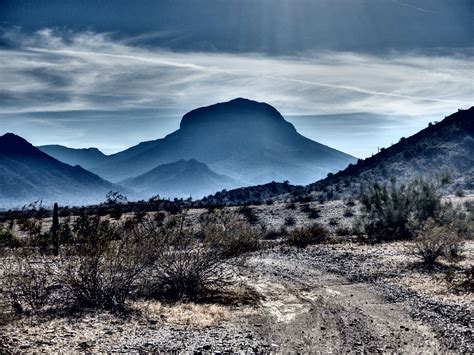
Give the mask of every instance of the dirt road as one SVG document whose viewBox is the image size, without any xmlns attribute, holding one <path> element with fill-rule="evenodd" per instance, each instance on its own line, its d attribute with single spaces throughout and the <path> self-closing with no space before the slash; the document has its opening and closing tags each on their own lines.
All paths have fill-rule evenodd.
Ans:
<svg viewBox="0 0 474 355">
<path fill-rule="evenodd" d="M 248 276 L 248 282 L 263 296 L 261 318 L 262 326 L 258 333 L 273 344 L 273 349 L 280 351 L 319 351 L 328 352 L 367 351 L 400 351 L 412 353 L 421 351 L 430 352 L 443 350 L 434 333 L 430 328 L 418 321 L 411 319 L 405 303 L 388 303 L 369 285 L 361 283 L 351 283 L 341 277 L 333 275 L 311 266 L 311 261 L 279 254 L 269 254 L 262 258 L 254 258 L 252 274 Z"/>
<path fill-rule="evenodd" d="M 472 349 L 472 339 L 463 335 L 465 344 L 439 333 L 427 320 L 414 319 L 412 305 L 407 301 L 389 301 L 374 283 L 344 277 L 335 272 L 329 272 L 324 264 L 331 268 L 355 268 L 358 262 L 345 256 L 337 255 L 337 263 L 331 254 L 316 246 L 308 251 L 284 250 L 273 251 L 269 250 L 253 255 L 241 281 L 255 291 L 259 299 L 255 304 L 225 306 L 220 316 L 207 324 L 195 327 L 191 323 L 173 320 L 172 314 L 182 319 L 181 310 L 169 311 L 143 312 L 141 316 L 130 319 L 122 319 L 107 313 L 94 312 L 76 317 L 55 318 L 50 320 L 27 318 L 3 328 L 0 339 L 11 351 L 79 351 L 102 352 L 118 351 L 123 352 L 158 351 L 219 352 L 286 352 L 290 351 L 335 353 L 350 352 L 440 352 Z M 200 323 L 199 318 L 209 317 L 209 308 L 201 308 L 200 314 L 190 315 Z M 448 327 L 463 326 L 462 324 L 448 323 Z"/>
</svg>

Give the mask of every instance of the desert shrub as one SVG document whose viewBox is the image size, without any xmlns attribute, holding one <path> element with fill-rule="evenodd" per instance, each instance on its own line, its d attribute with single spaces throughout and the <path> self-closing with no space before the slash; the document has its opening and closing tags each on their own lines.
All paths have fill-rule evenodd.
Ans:
<svg viewBox="0 0 474 355">
<path fill-rule="evenodd" d="M 339 223 L 339 221 L 335 218 L 330 218 L 328 223 L 329 225 L 334 227 L 338 225 Z"/>
<path fill-rule="evenodd" d="M 288 203 L 285 207 L 286 209 L 291 210 L 295 210 L 296 208 L 296 207 L 295 203 L 292 202 Z"/>
<path fill-rule="evenodd" d="M 70 307 L 77 309 L 91 308 L 121 310 L 129 299 L 139 296 L 158 296 L 173 300 L 196 299 L 210 290 L 217 290 L 230 283 L 235 272 L 245 262 L 246 254 L 259 248 L 261 235 L 259 230 L 234 214 L 219 211 L 202 221 L 200 226 L 185 224 L 185 213 L 164 218 L 161 214 L 150 214 L 139 220 L 132 218 L 112 224 L 97 217 L 80 216 L 69 231 L 72 235 L 68 243 L 62 243 L 58 256 L 43 255 L 29 249 L 36 256 L 20 255 L 3 264 L 0 292 L 7 294 L 12 306 L 18 310 L 40 309 L 48 305 L 53 308 Z"/>
<path fill-rule="evenodd" d="M 320 204 L 324 204 L 327 200 L 325 195 L 321 194 L 318 197 L 318 203 Z"/>
<path fill-rule="evenodd" d="M 288 240 L 289 245 L 298 247 L 303 248 L 309 245 L 322 243 L 328 240 L 329 234 L 328 230 L 319 224 L 317 223 L 310 226 L 298 228 L 289 233 Z"/>
<path fill-rule="evenodd" d="M 72 242 L 73 240 L 73 233 L 70 224 L 70 220 L 71 219 L 67 218 L 66 219 L 60 222 L 58 228 L 58 232 L 59 243 L 62 244 L 68 244 Z"/>
<path fill-rule="evenodd" d="M 349 228 L 344 227 L 340 227 L 336 229 L 335 233 L 339 236 L 347 236 L 351 235 L 353 231 Z"/>
<path fill-rule="evenodd" d="M 285 226 L 294 226 L 296 224 L 296 220 L 293 216 L 289 216 L 285 218 L 284 223 Z"/>
<path fill-rule="evenodd" d="M 348 197 L 344 199 L 345 205 L 348 207 L 354 207 L 355 205 L 355 199 L 352 197 Z"/>
<path fill-rule="evenodd" d="M 352 208 L 349 207 L 345 209 L 343 213 L 343 216 L 349 218 L 354 216 L 354 212 Z"/>
<path fill-rule="evenodd" d="M 148 277 L 149 283 L 147 287 L 150 296 L 163 297 L 173 300 L 184 299 L 196 299 L 212 290 L 220 289 L 230 283 L 235 272 L 235 267 L 241 266 L 244 260 L 243 254 L 258 247 L 258 240 L 254 231 L 250 225 L 240 220 L 233 219 L 228 215 L 210 216 L 209 221 L 204 223 L 201 232 L 197 234 L 192 228 L 185 226 L 185 216 L 175 217 L 175 223 L 167 223 L 164 229 L 151 231 L 159 234 L 159 245 L 153 258 L 153 264 Z"/>
<path fill-rule="evenodd" d="M 215 212 L 217 210 L 223 208 L 219 205 L 215 204 L 210 204 L 212 205 L 207 205 L 206 207 L 208 212 L 211 213 Z"/>
<path fill-rule="evenodd" d="M 253 209 L 247 206 L 242 206 L 242 207 L 238 209 L 238 213 L 242 214 L 247 220 L 250 224 L 254 224 L 258 222 L 258 217 Z"/>
<path fill-rule="evenodd" d="M 308 218 L 312 219 L 316 219 L 320 217 L 320 210 L 318 209 L 313 208 L 308 204 L 304 204 L 301 206 L 301 210 L 302 212 L 307 214 Z"/>
<path fill-rule="evenodd" d="M 474 292 L 474 268 L 472 265 L 471 267 L 466 270 L 465 269 L 464 276 L 458 286 L 460 288 L 468 292 Z"/>
<path fill-rule="evenodd" d="M 309 213 L 312 210 L 309 204 L 302 204 L 300 208 L 301 212 L 305 213 Z"/>
<path fill-rule="evenodd" d="M 413 249 L 414 254 L 421 258 L 428 267 L 432 267 L 438 258 L 442 256 L 449 257 L 452 248 L 459 252 L 461 248 L 461 241 L 455 228 L 451 225 L 438 225 L 431 217 L 428 220 L 424 222 L 415 239 Z"/>
<path fill-rule="evenodd" d="M 115 205 L 110 212 L 110 217 L 113 219 L 118 220 L 122 217 L 123 213 L 123 211 L 120 205 Z"/>
<path fill-rule="evenodd" d="M 5 247 L 14 248 L 20 246 L 20 242 L 9 228 L 5 228 L 1 223 L 0 226 L 0 247 Z"/>
<path fill-rule="evenodd" d="M 445 274 L 445 280 L 451 290 L 455 292 L 466 292 L 470 293 L 474 292 L 474 267 L 470 267 L 464 270 L 456 270 L 456 267 L 450 266 Z"/>
<path fill-rule="evenodd" d="M 318 209 L 311 209 L 308 213 L 307 215 L 309 219 L 316 219 L 320 217 L 320 210 Z"/>
<path fill-rule="evenodd" d="M 51 300 L 55 287 L 49 267 L 45 260 L 32 255 L 21 253 L 9 256 L 2 265 L 3 278 L 1 286 L 4 294 L 14 310 L 19 313 L 25 311 L 38 310 L 42 308 Z"/>
<path fill-rule="evenodd" d="M 0 326 L 7 324 L 13 319 L 12 315 L 8 312 L 6 304 L 4 304 L 0 303 Z M 2 342 L 0 342 L 0 353 L 4 354 L 8 354 L 11 352 L 7 351 L 6 344 L 2 344 Z"/>
<path fill-rule="evenodd" d="M 118 225 L 114 226 L 102 221 L 90 224 L 84 218 L 76 230 L 75 242 L 62 248 L 60 258 L 56 261 L 55 276 L 58 284 L 62 285 L 64 294 L 71 306 L 82 308 L 120 309 L 139 285 L 140 277 L 152 260 L 154 245 L 150 239 L 140 238 L 135 234 L 127 232 Z"/>
<path fill-rule="evenodd" d="M 239 219 L 230 213 L 221 212 L 210 215 L 201 224 L 204 245 L 220 250 L 221 257 L 234 257 L 249 252 L 255 251 L 259 249 L 262 231 L 251 225 L 247 221 Z"/>
<path fill-rule="evenodd" d="M 52 239 L 50 233 L 44 232 L 46 233 L 41 233 L 35 236 L 34 238 L 30 239 L 30 241 L 29 245 L 34 247 L 38 247 L 39 249 L 42 253 L 46 253 L 51 249 L 52 243 Z"/>
<path fill-rule="evenodd" d="M 42 230 L 42 219 L 32 218 L 25 218 L 19 220 L 19 227 L 21 231 L 26 232 L 29 236 L 34 238 L 40 234 Z"/>
<path fill-rule="evenodd" d="M 455 194 L 455 196 L 460 197 L 464 197 L 465 195 L 465 194 L 464 190 L 459 188 L 460 189 L 456 189 Z"/>
<path fill-rule="evenodd" d="M 109 191 L 106 195 L 106 199 L 105 204 L 110 205 L 127 204 L 128 201 L 126 196 L 116 191 Z"/>
<path fill-rule="evenodd" d="M 94 244 L 95 242 L 99 242 L 99 240 L 102 236 L 107 235 L 111 238 L 116 239 L 120 237 L 118 233 L 120 230 L 117 228 L 113 228 L 111 224 L 108 220 L 102 220 L 98 215 L 90 216 L 83 214 L 74 221 L 72 230 L 73 232 L 73 243 L 78 244 L 84 243 L 85 244 Z"/>
<path fill-rule="evenodd" d="M 288 236 L 288 231 L 283 226 L 279 229 L 271 229 L 266 231 L 263 238 L 266 240 L 274 240 L 283 238 L 287 236 Z"/>
<path fill-rule="evenodd" d="M 413 238 L 415 228 L 410 228 L 409 223 L 421 223 L 430 218 L 437 220 L 446 215 L 443 211 L 449 207 L 441 204 L 441 196 L 436 185 L 429 181 L 419 178 L 417 178 L 407 185 L 402 184 L 397 186 L 394 178 L 390 186 L 385 185 L 375 184 L 365 193 L 361 195 L 362 214 L 360 218 L 356 223 L 361 225 L 368 237 L 370 241 L 374 242 L 409 239 Z"/>
</svg>

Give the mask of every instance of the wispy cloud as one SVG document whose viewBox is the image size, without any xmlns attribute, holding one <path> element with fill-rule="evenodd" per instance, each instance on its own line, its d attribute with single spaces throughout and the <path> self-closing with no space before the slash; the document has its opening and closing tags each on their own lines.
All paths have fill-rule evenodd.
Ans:
<svg viewBox="0 0 474 355">
<path fill-rule="evenodd" d="M 396 54 L 381 57 L 351 53 L 328 52 L 297 57 L 276 58 L 257 55 L 242 55 L 199 53 L 176 53 L 162 50 L 132 46 L 128 40 L 113 40 L 110 34 L 88 32 L 60 34 L 45 28 L 32 36 L 26 36 L 18 32 L 5 34 L 15 45 L 16 49 L 1 49 L 0 70 L 2 74 L 0 89 L 2 97 L 1 112 L 108 109 L 146 107 L 169 107 L 184 109 L 238 96 L 244 96 L 271 102 L 284 111 L 295 113 L 359 112 L 364 111 L 393 114 L 419 115 L 451 111 L 459 106 L 468 106 L 474 99 L 472 79 L 473 62 L 471 57 L 455 56 L 424 56 L 412 54 Z"/>
<path fill-rule="evenodd" d="M 422 116 L 438 117 L 474 103 L 473 79 L 474 63 L 472 55 L 459 53 L 450 56 L 397 53 L 381 56 L 343 52 L 308 53 L 293 57 L 272 57 L 256 54 L 251 55 L 196 52 L 174 52 L 156 48 L 138 46 L 139 38 L 118 39 L 109 33 L 57 31 L 45 29 L 30 35 L 17 31 L 2 34 L 11 46 L 0 48 L 0 121 L 9 115 L 21 118 L 21 113 L 88 111 L 92 110 L 117 112 L 144 109 L 148 110 L 167 109 L 181 115 L 193 108 L 241 96 L 271 103 L 284 114 L 317 114 L 361 112 L 417 117 Z M 105 125 L 108 115 L 103 115 L 101 119 Z M 158 36 L 170 34 L 154 33 L 149 36 Z"/>
<path fill-rule="evenodd" d="M 428 13 L 439 15 L 440 15 L 438 12 L 417 6 L 413 5 L 409 3 L 403 2 L 396 0 L 392 0 L 392 2 L 393 2 L 402 6 L 403 6 L 414 9 L 415 10 L 423 12 Z"/>
</svg>

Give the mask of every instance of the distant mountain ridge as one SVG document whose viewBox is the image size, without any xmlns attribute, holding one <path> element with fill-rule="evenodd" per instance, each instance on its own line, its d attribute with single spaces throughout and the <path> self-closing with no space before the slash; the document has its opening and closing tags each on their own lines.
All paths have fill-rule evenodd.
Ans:
<svg viewBox="0 0 474 355">
<path fill-rule="evenodd" d="M 78 149 L 74 148 L 69 148 L 64 146 L 58 145 L 45 145 L 43 146 L 38 146 L 37 148 L 58 160 L 73 166 L 78 165 L 84 168 L 88 169 L 106 162 L 107 156 L 98 149 L 96 148 L 82 148 Z"/>
<path fill-rule="evenodd" d="M 172 163 L 161 165 L 142 175 L 120 182 L 120 184 L 134 191 L 138 198 L 148 198 L 158 194 L 162 197 L 173 198 L 189 198 L 187 197 L 200 198 L 224 189 L 234 188 L 240 184 L 238 182 L 226 176 L 218 174 L 211 170 L 206 164 L 199 162 L 194 159 L 189 160 L 182 160 Z"/>
<path fill-rule="evenodd" d="M 83 204 L 103 201 L 110 190 L 121 190 L 119 187 L 78 166 L 71 166 L 59 161 L 36 148 L 24 139 L 11 133 L 0 136 L 0 207 L 16 206 L 38 200 L 42 200 L 46 203 L 57 202 L 71 204 Z"/>
<path fill-rule="evenodd" d="M 291 123 L 287 122 L 275 108 L 265 103 L 261 103 L 246 99 L 239 98 L 230 101 L 196 109 L 184 115 L 178 130 L 161 139 L 145 142 L 108 157 L 105 164 L 91 168 L 94 173 L 115 182 L 125 180 L 144 173 L 160 165 L 183 160 L 195 159 L 206 164 L 215 172 L 226 175 L 245 184 L 257 184 L 275 180 L 279 181 L 288 180 L 297 184 L 305 184 L 323 177 L 329 172 L 338 171 L 357 159 L 353 157 L 313 141 L 299 134 Z"/>
</svg>

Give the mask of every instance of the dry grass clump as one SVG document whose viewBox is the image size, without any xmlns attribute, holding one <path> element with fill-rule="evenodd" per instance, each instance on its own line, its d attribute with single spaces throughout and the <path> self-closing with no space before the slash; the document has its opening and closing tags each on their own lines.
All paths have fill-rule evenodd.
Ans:
<svg viewBox="0 0 474 355">
<path fill-rule="evenodd" d="M 181 324 L 194 327 L 207 327 L 215 325 L 222 321 L 228 316 L 229 310 L 220 305 L 213 305 L 189 303 L 180 303 L 167 309 L 164 315 L 168 321 L 177 324 Z"/>
<path fill-rule="evenodd" d="M 176 303 L 163 303 L 159 301 L 150 301 L 152 302 L 141 303 L 137 305 L 143 315 L 150 319 L 163 321 L 172 324 L 188 326 L 194 328 L 202 328 L 216 325 L 228 318 L 230 312 L 228 308 L 222 305 L 212 304 L 199 304 L 192 302 L 184 303 L 180 302 Z"/>
</svg>

